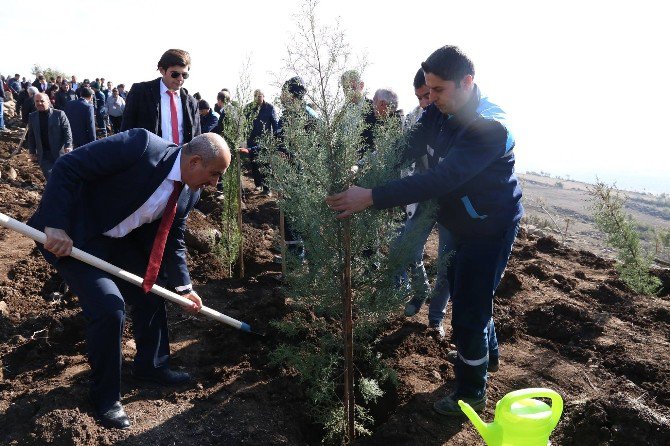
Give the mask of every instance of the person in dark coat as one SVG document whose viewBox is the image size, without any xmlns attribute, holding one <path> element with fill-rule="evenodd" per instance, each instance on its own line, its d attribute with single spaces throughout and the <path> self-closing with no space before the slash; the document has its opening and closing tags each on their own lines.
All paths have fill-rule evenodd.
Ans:
<svg viewBox="0 0 670 446">
<path fill-rule="evenodd" d="M 274 107 L 269 103 L 264 100 L 264 93 L 258 88 L 254 93 L 254 101 L 246 105 L 244 111 L 249 121 L 253 121 L 251 131 L 247 139 L 247 146 L 249 150 L 252 174 L 255 186 L 262 189 L 263 195 L 272 196 L 269 188 L 265 185 L 264 178 L 258 158 L 261 147 L 263 136 L 268 132 L 273 135 L 277 133 L 279 126 L 278 118 Z"/>
<path fill-rule="evenodd" d="M 21 117 L 23 124 L 27 125 L 29 120 L 29 116 L 32 112 L 36 111 L 34 100 L 34 96 L 39 92 L 37 88 L 33 86 L 29 86 L 26 90 L 27 96 L 24 97 L 21 107 Z"/>
<path fill-rule="evenodd" d="M 65 80 L 61 83 L 61 87 L 56 94 L 55 103 L 55 108 L 62 110 L 65 110 L 65 106 L 68 102 L 76 100 L 77 96 L 74 91 L 72 91 L 70 84 Z"/>
<path fill-rule="evenodd" d="M 201 124 L 201 133 L 213 132 L 219 120 L 219 115 L 212 110 L 208 102 L 204 100 L 199 100 L 199 109 Z"/>
<path fill-rule="evenodd" d="M 74 149 L 96 140 L 96 136 L 94 118 L 93 93 L 90 88 L 82 88 L 81 93 L 82 97 L 74 101 L 69 101 L 65 106 L 65 112 L 69 120 L 72 133 L 73 143 Z"/>
<path fill-rule="evenodd" d="M 107 118 L 106 100 L 104 94 L 100 90 L 100 85 L 95 81 L 90 84 L 94 92 L 93 97 L 93 106 L 94 104 L 96 122 L 97 130 L 102 138 L 107 137 L 107 133 L 106 116 Z"/>
<path fill-rule="evenodd" d="M 455 384 L 454 392 L 432 404 L 437 413 L 447 416 L 462 416 L 458 401 L 463 400 L 478 412 L 486 408 L 488 371 L 491 355 L 499 355 L 493 318 L 494 296 L 508 261 L 523 213 L 522 194 L 515 172 L 514 137 L 504 110 L 484 95 L 474 81 L 474 63 L 457 47 L 449 45 L 436 50 L 421 64 L 431 102 L 408 137 L 407 158 L 416 159 L 428 153 L 431 157 L 430 168 L 421 174 L 393 180 L 372 188 L 352 186 L 344 192 L 327 197 L 326 202 L 331 209 L 342 212 L 336 217 L 343 218 L 372 206 L 378 210 L 434 199 L 438 202 L 437 219 L 451 234 L 451 252 L 447 274 L 452 302 L 452 338 L 457 350 L 453 352 Z"/>
<path fill-rule="evenodd" d="M 36 111 L 29 114 L 29 127 L 27 133 L 28 148 L 32 159 L 39 164 L 46 179 L 48 179 L 53 165 L 60 156 L 72 150 L 72 136 L 69 122 L 64 112 L 60 110 L 53 109 L 46 93 L 37 93 L 34 97 Z"/>
<path fill-rule="evenodd" d="M 44 75 L 40 73 L 38 73 L 35 80 L 33 81 L 32 86 L 33 86 L 38 89 L 38 92 L 44 92 L 48 89 L 48 84 Z"/>
<path fill-rule="evenodd" d="M 46 233 L 46 242 L 39 249 L 45 258 L 59 273 L 77 296 L 86 321 L 86 344 L 91 373 L 89 396 L 96 416 L 104 427 L 129 428 L 130 421 L 121 404 L 122 339 L 126 314 L 126 302 L 132 305 L 133 331 L 136 347 L 132 375 L 137 380 L 150 381 L 161 386 L 177 386 L 190 381 L 190 374 L 170 368 L 170 350 L 165 300 L 159 297 L 69 256 L 74 246 L 137 275 L 144 276 L 151 258 L 160 269 L 145 280 L 150 288 L 155 283 L 172 289 L 192 302 L 185 310 L 196 312 L 202 308 L 202 301 L 193 289 L 186 261 L 184 234 L 187 217 L 200 197 L 200 189 L 206 185 L 214 185 L 230 164 L 230 151 L 222 138 L 209 132 L 183 146 L 174 145 L 143 129 L 133 129 L 86 145 L 60 158 L 54 167 L 38 209 L 27 224 Z M 168 230 L 162 243 L 157 238 L 161 226 Z M 162 224 L 162 214 L 175 212 L 169 217 Z M 167 210 L 168 202 L 176 207 Z M 156 250 L 155 240 L 161 248 Z"/>
<path fill-rule="evenodd" d="M 373 101 L 365 97 L 364 90 L 365 85 L 361 78 L 360 73 L 355 70 L 349 70 L 342 75 L 341 80 L 343 90 L 347 100 L 347 106 L 359 108 L 365 124 L 361 133 L 361 146 L 359 150 L 359 154 L 361 158 L 369 151 L 373 150 L 374 142 L 374 128 L 377 124 L 377 119 L 374 110 Z"/>
<path fill-rule="evenodd" d="M 191 62 L 189 52 L 177 49 L 170 49 L 163 54 L 158 63 L 158 67 L 161 77 L 151 81 L 133 84 L 128 94 L 124 111 L 121 131 L 137 128 L 143 128 L 159 136 L 168 141 L 180 144 L 186 143 L 201 133 L 200 116 L 196 99 L 189 95 L 187 90 L 183 87 L 184 81 L 188 78 Z"/>
</svg>

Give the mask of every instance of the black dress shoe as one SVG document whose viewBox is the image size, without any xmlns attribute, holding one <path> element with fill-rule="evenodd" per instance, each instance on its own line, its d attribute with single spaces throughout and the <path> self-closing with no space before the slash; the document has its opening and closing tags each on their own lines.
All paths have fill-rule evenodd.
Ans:
<svg viewBox="0 0 670 446">
<path fill-rule="evenodd" d="M 191 376 L 187 372 L 175 371 L 171 370 L 167 367 L 147 370 L 134 370 L 133 373 L 134 378 L 143 381 L 148 381 L 156 383 L 163 386 L 178 386 L 187 383 L 191 380 Z"/>
<path fill-rule="evenodd" d="M 97 417 L 101 425 L 105 427 L 121 429 L 125 429 L 130 427 L 130 423 L 129 419 L 122 406 L 118 401 L 113 404 L 111 408 L 104 412 L 98 412 Z"/>
</svg>

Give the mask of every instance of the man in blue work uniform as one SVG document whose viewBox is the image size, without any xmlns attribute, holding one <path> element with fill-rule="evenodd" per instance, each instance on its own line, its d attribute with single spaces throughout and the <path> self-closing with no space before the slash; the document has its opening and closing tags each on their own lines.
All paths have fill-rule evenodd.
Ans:
<svg viewBox="0 0 670 446">
<path fill-rule="evenodd" d="M 337 218 L 343 218 L 372 206 L 378 210 L 436 198 L 439 206 L 437 221 L 450 231 L 453 237 L 453 253 L 448 271 L 448 279 L 453 303 L 452 318 L 453 337 L 457 348 L 454 392 L 434 404 L 434 409 L 442 415 L 461 415 L 458 399 L 466 401 L 478 412 L 486 406 L 486 385 L 489 356 L 497 353 L 495 348 L 489 354 L 489 345 L 497 345 L 492 316 L 493 296 L 507 263 L 523 212 L 520 188 L 514 172 L 514 139 L 506 124 L 504 111 L 485 97 L 474 82 L 474 65 L 458 47 L 446 46 L 435 51 L 422 65 L 432 104 L 424 112 L 410 138 L 411 156 L 436 155 L 437 164 L 422 174 L 410 176 L 370 189 L 353 186 L 346 191 L 326 198 L 326 202 L 333 210 L 341 211 Z"/>
</svg>

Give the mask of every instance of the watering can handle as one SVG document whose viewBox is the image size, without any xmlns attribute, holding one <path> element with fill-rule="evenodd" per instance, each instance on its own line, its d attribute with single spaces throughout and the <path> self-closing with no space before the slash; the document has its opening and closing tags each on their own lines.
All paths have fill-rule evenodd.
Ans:
<svg viewBox="0 0 670 446">
<path fill-rule="evenodd" d="M 556 392 L 550 389 L 544 388 L 530 388 L 528 389 L 523 389 L 511 392 L 504 397 L 499 403 L 500 405 L 499 410 L 507 412 L 511 412 L 511 407 L 513 403 L 526 399 L 533 398 L 546 398 L 551 399 L 552 414 L 550 418 L 552 429 L 557 425 L 563 410 L 563 401 L 561 396 Z"/>
</svg>

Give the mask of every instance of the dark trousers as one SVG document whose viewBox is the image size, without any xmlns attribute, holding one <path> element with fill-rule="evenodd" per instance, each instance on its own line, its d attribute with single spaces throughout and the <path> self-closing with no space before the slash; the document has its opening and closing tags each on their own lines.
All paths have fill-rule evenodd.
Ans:
<svg viewBox="0 0 670 446">
<path fill-rule="evenodd" d="M 133 365 L 136 370 L 148 370 L 167 366 L 169 359 L 168 330 L 165 303 L 163 299 L 153 294 L 144 294 L 140 288 L 68 256 L 55 262 L 54 266 L 77 296 L 86 320 L 86 341 L 88 357 L 91 368 L 91 398 L 97 410 L 104 411 L 120 398 L 120 386 L 122 355 L 122 336 L 126 313 L 126 303 L 130 305 L 134 336 L 137 350 Z M 87 243 L 82 249 L 136 275 L 144 276 L 157 224 L 147 224 L 120 239 L 113 239 L 102 235 Z M 165 283 L 165 274 L 159 274 L 159 283 Z"/>
<path fill-rule="evenodd" d="M 452 325 L 454 341 L 457 347 L 458 357 L 455 368 L 456 388 L 456 397 L 479 398 L 485 394 L 489 353 L 497 355 L 497 341 L 492 317 L 494 292 L 499 284 L 508 261 L 519 224 L 515 224 L 499 236 L 486 238 L 461 238 L 454 235 L 454 255 L 447 273 L 452 299 Z M 493 350 L 489 352 L 491 344 L 495 344 Z"/>
<path fill-rule="evenodd" d="M 50 173 L 55 163 L 55 161 L 49 156 L 45 154 L 39 162 L 40 169 L 41 169 L 45 178 L 45 180 L 49 180 Z"/>
<path fill-rule="evenodd" d="M 252 178 L 256 187 L 265 186 L 264 176 L 261 171 L 261 164 L 259 160 L 257 154 L 250 154 L 250 161 Z"/>
<path fill-rule="evenodd" d="M 100 114 L 96 113 L 96 123 L 98 136 L 101 138 L 107 137 L 107 129 L 105 115 Z"/>
<path fill-rule="evenodd" d="M 112 116 L 110 115 L 109 117 L 112 128 L 113 134 L 119 133 L 120 131 L 121 126 L 122 122 L 122 116 Z"/>
</svg>

